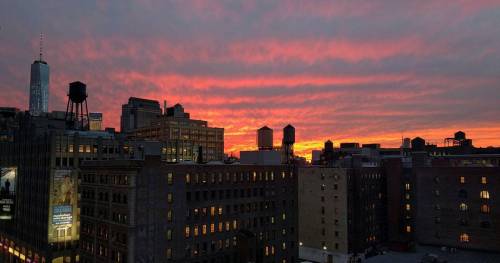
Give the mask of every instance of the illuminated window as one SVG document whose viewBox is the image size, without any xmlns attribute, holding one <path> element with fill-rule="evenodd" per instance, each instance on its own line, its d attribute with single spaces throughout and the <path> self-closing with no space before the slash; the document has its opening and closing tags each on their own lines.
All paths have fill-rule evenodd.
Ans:
<svg viewBox="0 0 500 263">
<path fill-rule="evenodd" d="M 408 200 L 410 200 L 410 196 L 411 197 L 409 193 L 406 193 L 405 195 L 405 199 Z"/>
<path fill-rule="evenodd" d="M 188 172 L 185 176 L 186 184 L 190 184 L 191 182 L 191 177 L 189 173 Z"/>
<path fill-rule="evenodd" d="M 265 246 L 265 256 L 269 256 L 269 247 L 267 246 Z"/>
<path fill-rule="evenodd" d="M 82 153 L 84 152 L 84 146 L 83 145 L 79 145 L 79 152 Z"/>
<path fill-rule="evenodd" d="M 185 228 L 185 237 L 188 238 L 190 237 L 190 228 L 191 227 L 187 226 Z"/>
<path fill-rule="evenodd" d="M 167 201 L 168 203 L 172 203 L 173 199 L 173 197 L 172 193 L 168 193 L 167 196 Z"/>
<path fill-rule="evenodd" d="M 409 226 L 406 226 L 406 231 L 407 233 L 411 233 L 412 229 L 411 231 L 411 226 L 407 225 Z"/>
<path fill-rule="evenodd" d="M 207 226 L 208 225 L 204 224 L 202 226 L 202 234 L 205 235 L 206 235 L 207 231 Z"/>
<path fill-rule="evenodd" d="M 408 183 L 405 184 L 405 188 L 408 192 L 411 188 L 409 183 Z"/>
<path fill-rule="evenodd" d="M 480 209 L 482 213 L 490 213 L 490 208 L 487 204 L 483 204 L 481 207 L 481 209 Z"/>
<path fill-rule="evenodd" d="M 172 259 L 172 249 L 171 248 L 167 248 L 167 259 Z"/>
<path fill-rule="evenodd" d="M 218 224 L 218 231 L 221 232 L 223 231 L 223 224 L 224 223 L 220 222 Z"/>
<path fill-rule="evenodd" d="M 460 207 L 460 211 L 467 211 L 468 207 L 467 204 L 463 203 L 461 203 L 459 209 Z"/>
<path fill-rule="evenodd" d="M 283 179 L 284 179 L 286 174 L 285 173 L 283 170 L 281 174 L 282 178 Z"/>
<path fill-rule="evenodd" d="M 282 242 L 282 249 L 285 250 L 286 250 L 286 242 Z"/>
<path fill-rule="evenodd" d="M 225 229 L 226 231 L 230 231 L 230 223 L 228 220 L 225 224 Z"/>
<path fill-rule="evenodd" d="M 215 231 L 215 225 L 216 224 L 212 223 L 210 225 L 210 233 L 214 233 Z"/>
<path fill-rule="evenodd" d="M 173 210 L 168 210 L 167 215 L 167 221 L 170 222 L 172 221 L 172 216 L 173 218 L 172 211 Z"/>
<path fill-rule="evenodd" d="M 465 179 L 465 177 L 464 176 L 460 176 L 460 183 L 463 184 L 466 182 Z"/>
<path fill-rule="evenodd" d="M 196 225 L 195 225 L 193 230 L 194 234 L 194 236 L 198 236 L 199 232 L 198 230 L 198 226 Z"/>
<path fill-rule="evenodd" d="M 237 220 L 233 220 L 233 229 L 237 229 Z"/>
<path fill-rule="evenodd" d="M 405 207 L 406 210 L 409 211 L 411 210 L 411 205 L 410 204 L 406 204 Z"/>
<path fill-rule="evenodd" d="M 215 208 L 213 205 L 210 209 L 210 214 L 212 217 L 215 216 Z"/>
<path fill-rule="evenodd" d="M 487 184 L 487 177 L 483 177 L 485 176 L 481 177 L 481 183 L 483 184 Z"/>
<path fill-rule="evenodd" d="M 168 185 L 172 185 L 173 183 L 173 175 L 172 173 L 168 173 L 167 176 L 167 183 Z"/>
<path fill-rule="evenodd" d="M 172 231 L 173 230 L 169 229 L 167 231 L 167 240 L 172 240 Z"/>
<path fill-rule="evenodd" d="M 470 238 L 468 234 L 464 233 L 460 235 L 460 242 L 462 242 L 466 243 L 470 241 Z"/>
<path fill-rule="evenodd" d="M 253 172 L 252 181 L 255 182 L 257 178 L 257 173 L 255 172 Z"/>
<path fill-rule="evenodd" d="M 73 153 L 74 149 L 73 151 L 73 146 L 74 145 L 70 144 L 68 150 L 70 153 Z"/>
<path fill-rule="evenodd" d="M 284 213 L 282 213 L 282 220 L 285 221 L 286 219 L 286 214 Z"/>
<path fill-rule="evenodd" d="M 223 209 L 224 208 L 220 207 L 218 209 L 218 214 L 221 215 L 222 215 L 223 211 Z"/>
<path fill-rule="evenodd" d="M 484 199 L 488 199 L 490 198 L 489 193 L 488 191 L 481 191 L 480 194 L 480 198 Z"/>
</svg>

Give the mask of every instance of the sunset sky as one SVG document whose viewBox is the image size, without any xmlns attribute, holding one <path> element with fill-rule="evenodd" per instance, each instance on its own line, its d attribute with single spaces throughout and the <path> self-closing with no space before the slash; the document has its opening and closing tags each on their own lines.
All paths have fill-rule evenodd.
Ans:
<svg viewBox="0 0 500 263">
<path fill-rule="evenodd" d="M 400 146 L 401 136 L 410 137 L 420 136 L 437 145 L 458 130 L 464 130 L 477 146 L 500 145 L 500 0 L 451 0 L 315 1 L 234 1 L 154 1 L 150 0 L 132 1 L 12 1 L 4 0 L 0 5 L 0 106 L 14 106 L 26 111 L 28 104 L 29 66 L 38 55 L 40 31 L 44 34 L 44 59 L 49 63 L 51 72 L 49 110 L 65 110 L 69 82 L 80 80 L 88 85 L 89 111 L 103 112 L 105 125 L 119 128 L 120 107 L 132 96 L 166 101 L 170 106 L 181 102 L 192 118 L 207 120 L 210 126 L 225 127 L 225 148 L 228 153 L 255 148 L 255 130 L 264 125 L 275 129 L 275 142 L 280 143 L 282 127 L 291 122 L 297 129 L 297 153 L 307 155 L 313 149 L 320 149 L 325 140 L 330 139 L 336 143 L 350 141 L 365 143 L 379 142 L 384 146 Z"/>
</svg>

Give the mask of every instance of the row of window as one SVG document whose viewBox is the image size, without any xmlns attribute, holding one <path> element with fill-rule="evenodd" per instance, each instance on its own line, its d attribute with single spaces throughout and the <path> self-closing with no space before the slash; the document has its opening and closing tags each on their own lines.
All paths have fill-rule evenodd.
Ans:
<svg viewBox="0 0 500 263">
<path fill-rule="evenodd" d="M 195 184 L 205 184 L 210 182 L 212 184 L 225 182 L 230 183 L 245 182 L 262 182 L 271 181 L 271 182 L 275 180 L 275 175 L 273 171 L 259 172 L 249 172 L 231 173 L 226 173 L 225 176 L 221 173 L 215 174 L 216 173 L 205 174 L 207 173 L 197 174 L 193 174 L 187 173 L 185 176 L 185 183 L 188 184 L 194 183 Z M 284 171 L 281 171 L 281 179 L 293 178 L 293 172 L 288 173 Z M 167 175 L 167 183 L 171 185 L 173 182 L 173 173 L 169 172 Z"/>
</svg>

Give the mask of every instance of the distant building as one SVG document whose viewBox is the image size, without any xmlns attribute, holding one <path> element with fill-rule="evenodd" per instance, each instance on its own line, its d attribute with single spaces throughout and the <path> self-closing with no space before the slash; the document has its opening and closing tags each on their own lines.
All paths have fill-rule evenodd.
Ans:
<svg viewBox="0 0 500 263">
<path fill-rule="evenodd" d="M 42 113 L 48 112 L 49 88 L 49 67 L 47 62 L 43 61 L 40 53 L 40 59 L 35 61 L 31 64 L 30 82 L 29 105 L 29 111 L 31 115 L 36 116 L 40 115 Z"/>
<path fill-rule="evenodd" d="M 92 112 L 90 113 L 89 114 L 89 130 L 94 131 L 100 131 L 104 130 L 102 128 L 103 115 L 102 113 Z"/>
<path fill-rule="evenodd" d="M 139 128 L 150 126 L 152 121 L 162 114 L 161 109 L 158 101 L 139 98 L 130 97 L 127 104 L 122 105 L 121 124 L 121 133 L 128 133 L 133 131 Z"/>
<path fill-rule="evenodd" d="M 90 161 L 81 166 L 82 185 L 80 259 L 81 263 L 98 262 L 289 262 L 297 262 L 298 256 L 297 194 L 296 172 L 289 166 L 275 165 L 175 164 L 161 163 L 159 158 L 151 156 L 142 161 L 125 160 L 105 161 Z"/>
<path fill-rule="evenodd" d="M 150 124 L 136 129 L 128 133 L 127 138 L 131 140 L 156 140 L 161 141 L 164 145 L 163 154 L 167 162 L 197 161 L 200 155 L 202 162 L 213 161 L 220 161 L 224 160 L 224 128 L 209 127 L 207 121 L 190 119 L 189 113 L 184 112 L 184 109 L 179 103 L 174 106 L 166 109 L 166 113 L 151 120 Z"/>
</svg>

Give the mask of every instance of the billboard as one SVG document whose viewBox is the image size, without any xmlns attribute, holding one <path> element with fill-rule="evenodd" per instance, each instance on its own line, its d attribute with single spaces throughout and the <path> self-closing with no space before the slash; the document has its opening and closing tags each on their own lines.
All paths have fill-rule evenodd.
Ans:
<svg viewBox="0 0 500 263">
<path fill-rule="evenodd" d="M 50 243 L 57 242 L 62 242 L 74 240 L 78 240 L 77 217 L 77 212 L 78 208 L 77 203 L 77 178 L 76 171 L 70 170 L 54 170 L 51 176 L 49 206 L 50 206 L 49 215 L 48 239 Z"/>
<path fill-rule="evenodd" d="M 17 172 L 17 167 L 1 167 L 0 170 L 0 220 L 10 220 L 14 217 L 15 203 L 16 192 Z"/>
</svg>

